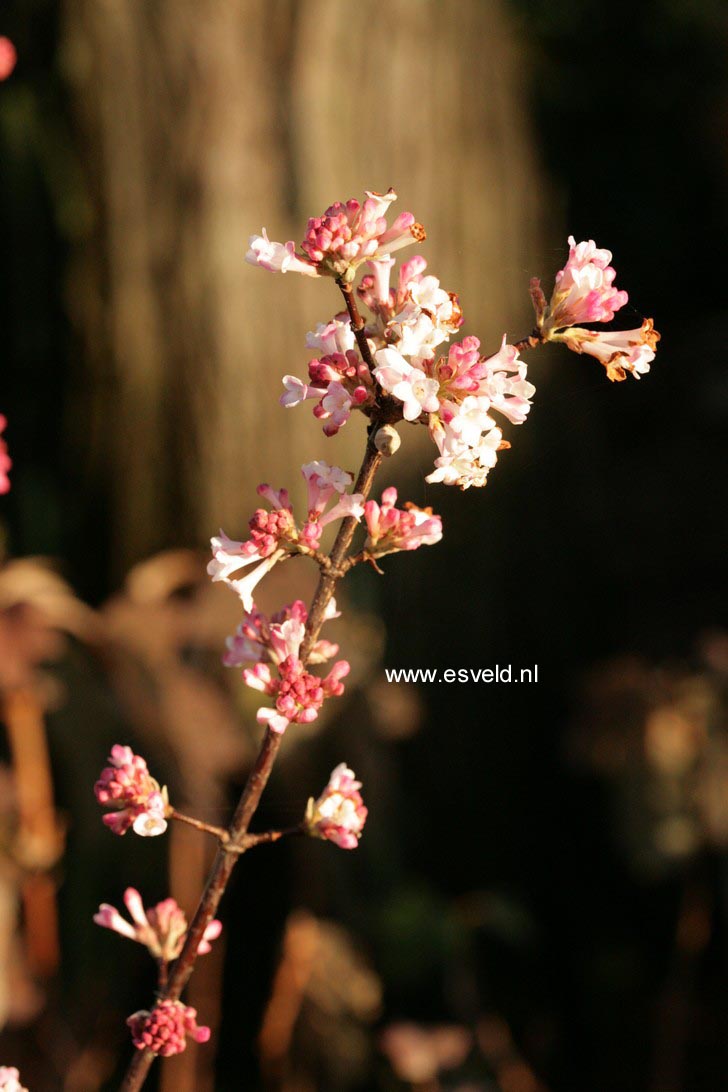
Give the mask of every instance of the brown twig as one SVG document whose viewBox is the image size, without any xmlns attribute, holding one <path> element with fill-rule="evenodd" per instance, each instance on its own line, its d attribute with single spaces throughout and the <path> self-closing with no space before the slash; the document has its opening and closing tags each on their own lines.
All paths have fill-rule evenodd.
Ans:
<svg viewBox="0 0 728 1092">
<path fill-rule="evenodd" d="M 248 835 L 248 829 L 269 778 L 282 741 L 281 735 L 266 729 L 261 747 L 233 817 L 219 848 L 196 912 L 189 928 L 181 954 L 171 967 L 166 987 L 159 993 L 159 999 L 178 1000 L 194 970 L 199 944 L 206 929 L 215 914 L 236 862 L 247 849 L 264 841 L 273 842 L 285 832 L 270 832 L 260 835 Z M 317 639 L 343 563 L 353 537 L 357 522 L 354 516 L 343 518 L 328 558 L 328 565 L 323 567 L 309 611 L 305 637 L 301 647 L 301 659 L 306 664 Z M 386 409 L 375 415 L 369 427 L 366 449 L 353 491 L 367 497 L 371 490 L 374 478 L 383 458 L 374 445 L 373 438 L 387 413 Z M 155 1056 L 151 1050 L 136 1050 L 122 1083 L 120 1092 L 138 1092 L 142 1087 Z M 337 281 L 344 296 L 352 327 L 363 358 L 371 370 L 374 364 L 364 332 L 364 324 L 358 311 L 350 286 Z"/>
<path fill-rule="evenodd" d="M 228 833 L 224 828 L 209 824 L 202 821 L 186 815 L 173 808 L 167 813 L 169 818 L 188 824 L 196 829 L 213 835 L 223 842 L 228 840 Z"/>
<path fill-rule="evenodd" d="M 538 330 L 534 329 L 531 334 L 514 343 L 514 348 L 519 352 L 535 348 L 544 343 L 544 340 Z"/>
</svg>

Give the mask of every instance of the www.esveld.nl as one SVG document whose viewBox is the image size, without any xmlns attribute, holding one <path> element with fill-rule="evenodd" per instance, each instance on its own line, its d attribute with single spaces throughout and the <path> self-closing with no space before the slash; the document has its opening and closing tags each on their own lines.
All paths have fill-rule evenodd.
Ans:
<svg viewBox="0 0 728 1092">
<path fill-rule="evenodd" d="M 385 676 L 388 682 L 431 683 L 508 683 L 538 683 L 538 664 L 529 667 L 517 668 L 510 664 L 501 666 L 497 664 L 492 667 L 484 668 L 451 668 L 447 669 L 429 668 L 385 668 Z"/>
</svg>

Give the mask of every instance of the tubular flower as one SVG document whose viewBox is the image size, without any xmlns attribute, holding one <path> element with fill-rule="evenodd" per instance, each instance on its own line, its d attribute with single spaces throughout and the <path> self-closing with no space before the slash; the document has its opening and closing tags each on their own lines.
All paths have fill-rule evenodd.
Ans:
<svg viewBox="0 0 728 1092">
<path fill-rule="evenodd" d="M 263 228 L 263 236 L 251 236 L 246 261 L 269 270 L 282 272 L 293 271 L 311 276 L 328 275 L 351 282 L 359 265 L 366 260 L 386 259 L 391 252 L 425 238 L 424 229 L 409 212 L 402 212 L 389 228 L 386 219 L 387 208 L 396 198 L 394 190 L 382 195 L 368 190 L 363 204 L 352 198 L 344 203 L 335 202 L 321 216 L 310 218 L 301 248 L 305 254 L 298 255 L 292 242 L 284 244 L 271 242 Z"/>
<path fill-rule="evenodd" d="M 332 841 L 341 848 L 348 849 L 356 848 L 366 820 L 368 812 L 360 793 L 361 783 L 355 779 L 355 773 L 342 762 L 333 770 L 326 788 L 317 800 L 309 798 L 304 821 L 307 832 L 313 836 Z"/>
<path fill-rule="evenodd" d="M 181 953 L 188 927 L 185 914 L 173 898 L 165 899 L 148 910 L 144 908 L 140 893 L 130 886 L 124 893 L 123 900 L 133 922 L 128 921 L 111 905 L 102 903 L 93 918 L 95 923 L 145 946 L 153 958 L 168 962 L 177 958 Z M 221 922 L 213 919 L 206 929 L 198 947 L 198 955 L 207 954 L 211 949 L 211 942 L 219 936 L 222 930 Z"/>
<path fill-rule="evenodd" d="M 621 381 L 625 379 L 628 372 L 638 379 L 650 371 L 650 363 L 654 360 L 656 346 L 661 336 L 654 329 L 652 319 L 645 319 L 641 327 L 633 330 L 597 332 L 572 326 L 558 337 L 571 349 L 579 353 L 586 353 L 595 357 L 604 365 L 609 379 L 613 381 Z"/>
<path fill-rule="evenodd" d="M 377 350 L 375 376 L 385 391 L 402 402 L 404 419 L 421 421 L 426 413 L 431 436 L 440 452 L 428 481 L 456 484 L 463 488 L 484 485 L 489 471 L 496 462 L 496 452 L 504 446 L 501 432 L 490 412 L 500 413 L 514 424 L 524 423 L 536 388 L 526 379 L 526 367 L 515 346 L 507 344 L 505 336 L 498 352 L 487 358 L 480 356 L 480 340 L 471 336 L 449 346 L 447 357 L 417 359 L 410 365 L 396 348 Z"/>
<path fill-rule="evenodd" d="M 227 650 L 223 657 L 224 666 L 235 667 L 259 663 L 279 663 L 290 651 L 291 631 L 295 633 L 299 648 L 308 617 L 305 605 L 300 599 L 268 618 L 255 607 L 248 613 L 232 637 L 226 639 Z M 309 663 L 324 663 L 337 654 L 340 646 L 326 640 L 318 640 L 314 645 L 309 656 Z M 332 597 L 327 606 L 323 621 L 340 617 L 335 601 Z"/>
<path fill-rule="evenodd" d="M 196 1023 L 197 1010 L 178 1001 L 164 1000 L 158 1002 L 151 1011 L 141 1010 L 135 1013 L 127 1019 L 134 1045 L 139 1050 L 149 1049 L 159 1056 L 166 1057 L 181 1053 L 186 1049 L 186 1040 L 188 1035 L 198 1043 L 208 1042 L 210 1035 L 210 1027 L 200 1026 Z"/>
<path fill-rule="evenodd" d="M 0 1092 L 28 1092 L 28 1089 L 21 1085 L 20 1075 L 18 1069 L 13 1067 L 0 1066 Z"/>
<path fill-rule="evenodd" d="M 310 673 L 300 656 L 301 645 L 306 636 L 307 609 L 299 599 L 268 619 L 254 606 L 246 615 L 233 636 L 228 638 L 223 663 L 228 667 L 243 667 L 242 679 L 246 685 L 274 699 L 274 708 L 264 707 L 258 710 L 258 722 L 271 728 L 271 732 L 284 733 L 289 724 L 309 724 L 316 719 L 326 698 L 340 697 L 344 691 L 342 680 L 350 671 L 346 660 L 338 660 L 324 679 Z M 310 664 L 323 664 L 337 654 L 339 645 L 319 639 L 313 646 L 308 658 Z M 339 617 L 335 602 L 332 598 L 324 613 L 323 621 Z"/>
<path fill-rule="evenodd" d="M 318 547 L 324 527 L 334 520 L 345 515 L 360 519 L 363 511 L 361 494 L 347 494 L 345 490 L 352 480 L 351 474 L 321 461 L 303 465 L 302 472 L 308 486 L 309 498 L 308 519 L 299 527 L 296 523 L 287 490 L 274 490 L 267 484 L 258 485 L 257 493 L 271 503 L 272 511 L 258 508 L 249 521 L 250 538 L 243 542 L 232 540 L 221 530 L 219 536 L 211 538 L 212 558 L 206 569 L 214 581 L 225 581 L 240 597 L 247 612 L 253 610 L 253 591 L 264 575 L 286 556 Z M 244 578 L 236 574 L 248 566 L 254 566 Z M 325 507 L 334 496 L 337 502 L 326 512 Z"/>
<path fill-rule="evenodd" d="M 397 490 L 391 486 L 382 493 L 381 505 L 373 500 L 366 502 L 364 516 L 369 533 L 364 549 L 374 557 L 380 557 L 393 552 L 416 549 L 423 545 L 433 545 L 442 539 L 442 522 L 440 517 L 433 515 L 431 508 L 421 509 L 409 502 L 405 506 L 405 510 L 396 508 Z"/>
<path fill-rule="evenodd" d="M 536 313 L 537 328 L 543 339 L 562 342 L 573 351 L 594 356 L 604 364 L 609 378 L 614 381 L 624 380 L 628 372 L 638 378 L 649 371 L 659 337 L 651 319 L 645 319 L 638 330 L 600 332 L 582 328 L 576 324 L 611 321 L 618 310 L 628 302 L 628 294 L 614 287 L 615 270 L 611 266 L 611 251 L 598 249 L 593 240 L 576 243 L 574 237 L 569 236 L 569 258 L 564 268 L 556 274 L 555 285 L 551 299 L 547 302 L 537 277 L 531 281 L 531 293 Z"/>
<path fill-rule="evenodd" d="M 9 455 L 6 442 L 0 436 L 0 495 L 8 493 L 11 487 L 11 483 L 7 473 L 12 468 L 12 461 Z M 0 414 L 0 434 L 4 431 L 7 425 L 7 420 L 4 415 Z"/>
<path fill-rule="evenodd" d="M 283 613 L 287 615 L 282 622 L 269 622 L 259 612 L 249 613 L 234 638 L 229 641 L 225 663 L 235 666 L 250 662 L 254 666 L 243 670 L 243 679 L 247 685 L 274 698 L 274 707 L 261 707 L 257 714 L 258 723 L 267 724 L 272 731 L 282 734 L 290 723 L 309 723 L 316 719 L 325 699 L 344 693 L 343 678 L 349 673 L 350 665 L 344 660 L 335 662 L 325 679 L 309 673 L 300 657 L 300 648 L 305 636 L 305 609 L 302 604 L 295 603 Z M 338 646 L 318 641 L 311 658 L 321 663 L 338 652 Z M 330 603 L 324 619 L 338 616 L 335 612 L 335 603 Z"/>
<path fill-rule="evenodd" d="M 582 322 L 599 322 L 610 321 L 618 310 L 628 302 L 628 293 L 616 289 L 613 285 L 616 273 L 611 265 L 612 255 L 610 251 L 597 248 L 593 240 L 576 243 L 574 236 L 568 238 L 570 250 L 566 266 L 556 274 L 554 290 L 550 302 L 545 305 L 545 300 L 536 306 L 538 327 L 544 337 L 548 339 L 553 331 Z M 531 288 L 534 299 L 540 291 L 539 278 L 533 278 Z"/>
<path fill-rule="evenodd" d="M 145 759 L 133 752 L 130 747 L 115 744 L 108 758 L 109 766 L 103 769 L 94 787 L 94 793 L 99 804 L 112 810 L 102 818 L 104 822 L 115 834 L 123 835 L 131 828 L 140 836 L 157 836 L 167 829 L 166 816 L 168 805 L 166 788 L 160 788 L 159 784 L 149 773 Z"/>
<path fill-rule="evenodd" d="M 315 416 L 325 422 L 323 429 L 326 436 L 333 436 L 348 420 L 353 409 L 360 409 L 366 412 L 374 405 L 375 399 L 374 383 L 368 368 L 353 348 L 342 351 L 335 350 L 309 362 L 309 385 L 290 375 L 283 377 L 284 393 L 279 400 L 284 407 L 292 407 L 307 399 L 320 399 L 313 410 Z M 320 340 L 327 343 L 339 339 L 338 330 L 332 337 L 322 336 Z"/>
</svg>

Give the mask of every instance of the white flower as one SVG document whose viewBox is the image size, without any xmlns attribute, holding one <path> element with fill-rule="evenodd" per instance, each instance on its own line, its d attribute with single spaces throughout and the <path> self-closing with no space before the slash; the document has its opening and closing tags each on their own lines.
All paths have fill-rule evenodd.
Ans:
<svg viewBox="0 0 728 1092">
<path fill-rule="evenodd" d="M 252 235 L 249 241 L 250 247 L 246 255 L 246 261 L 267 270 L 285 273 L 292 271 L 315 277 L 318 273 L 314 265 L 295 254 L 295 244 L 291 241 L 284 244 L 269 240 L 264 227 L 261 236 Z"/>
<path fill-rule="evenodd" d="M 439 409 L 439 384 L 437 380 L 429 378 L 425 373 L 407 362 L 396 349 L 386 348 L 375 353 L 375 359 L 378 365 L 374 372 L 375 377 L 384 389 L 403 403 L 403 417 L 409 421 L 415 421 L 423 412 L 434 413 Z"/>
</svg>

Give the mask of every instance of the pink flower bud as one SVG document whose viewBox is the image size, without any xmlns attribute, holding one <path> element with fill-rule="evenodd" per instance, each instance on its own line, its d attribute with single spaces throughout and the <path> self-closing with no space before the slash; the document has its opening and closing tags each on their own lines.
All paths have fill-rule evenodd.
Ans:
<svg viewBox="0 0 728 1092">
<path fill-rule="evenodd" d="M 124 835 L 131 827 L 140 836 L 155 836 L 164 832 L 167 826 L 166 815 L 168 807 L 166 792 L 149 773 L 146 762 L 142 757 L 135 754 L 129 747 L 116 744 L 111 750 L 108 760 L 109 766 L 103 769 L 94 787 L 95 796 L 100 805 L 112 809 L 102 820 L 115 834 Z"/>
<path fill-rule="evenodd" d="M 364 826 L 368 813 L 360 793 L 361 783 L 356 780 L 353 772 L 343 763 L 335 768 L 324 791 L 317 800 L 309 799 L 304 822 L 308 833 L 313 836 L 332 841 L 341 848 L 348 849 L 356 848 Z"/>
<path fill-rule="evenodd" d="M 210 1039 L 210 1027 L 196 1025 L 197 1013 L 195 1009 L 178 1001 L 164 1000 L 157 1003 L 151 1011 L 141 1010 L 135 1013 L 127 1019 L 134 1045 L 140 1050 L 148 1049 L 163 1057 L 167 1057 L 183 1052 L 186 1048 L 186 1038 L 190 1035 L 197 1043 L 204 1043 Z"/>
</svg>

